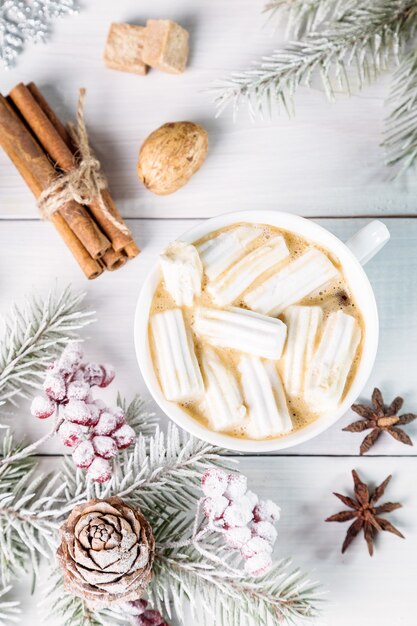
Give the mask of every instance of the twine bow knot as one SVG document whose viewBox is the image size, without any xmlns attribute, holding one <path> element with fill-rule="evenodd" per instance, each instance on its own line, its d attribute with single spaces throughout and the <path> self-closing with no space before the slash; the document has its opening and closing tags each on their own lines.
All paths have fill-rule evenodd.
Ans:
<svg viewBox="0 0 417 626">
<path fill-rule="evenodd" d="M 98 202 L 105 217 L 118 229 L 125 234 L 129 234 L 128 228 L 117 220 L 109 211 L 100 193 L 109 186 L 101 168 L 101 164 L 92 151 L 89 140 L 84 117 L 84 104 L 86 89 L 80 89 L 76 120 L 76 124 L 69 122 L 67 127 L 73 143 L 77 150 L 78 159 L 76 165 L 70 171 L 55 178 L 47 188 L 43 191 L 38 200 L 38 206 L 43 218 L 48 219 L 66 203 L 72 200 L 82 205 L 88 205 L 95 201 Z"/>
</svg>

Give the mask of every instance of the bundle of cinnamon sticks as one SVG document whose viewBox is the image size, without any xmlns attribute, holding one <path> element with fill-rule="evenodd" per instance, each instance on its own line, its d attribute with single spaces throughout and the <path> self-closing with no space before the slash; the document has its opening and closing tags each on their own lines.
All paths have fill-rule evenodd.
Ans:
<svg viewBox="0 0 417 626">
<path fill-rule="evenodd" d="M 37 199 L 48 189 L 58 176 L 72 171 L 78 166 L 76 153 L 77 149 L 67 129 L 59 119 L 35 84 L 31 83 L 27 85 L 19 83 L 6 98 L 0 94 L 0 144 L 14 164 Z M 138 255 L 139 250 L 116 207 L 108 189 L 100 190 L 101 198 L 95 197 L 85 206 L 74 200 L 67 201 L 49 216 L 49 218 L 76 259 L 88 279 L 95 279 L 105 270 L 113 271 L 124 265 L 126 261 Z M 103 206 L 107 209 L 105 214 Z"/>
</svg>

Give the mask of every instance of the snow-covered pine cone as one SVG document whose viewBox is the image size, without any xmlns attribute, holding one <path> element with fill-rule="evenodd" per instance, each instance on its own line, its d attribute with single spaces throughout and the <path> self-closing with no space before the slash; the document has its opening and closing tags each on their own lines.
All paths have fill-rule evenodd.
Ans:
<svg viewBox="0 0 417 626">
<path fill-rule="evenodd" d="M 61 527 L 61 543 L 57 552 L 57 557 L 63 571 L 65 585 L 69 592 L 81 597 L 94 604 L 105 605 L 123 603 L 140 599 L 151 578 L 155 547 L 151 526 L 138 509 L 133 509 L 116 496 L 104 500 L 95 499 L 74 508 L 66 522 Z"/>
</svg>

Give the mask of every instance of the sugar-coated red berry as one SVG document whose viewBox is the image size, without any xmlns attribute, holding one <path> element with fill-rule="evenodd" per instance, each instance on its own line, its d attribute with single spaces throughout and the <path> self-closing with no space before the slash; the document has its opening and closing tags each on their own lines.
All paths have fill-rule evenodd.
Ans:
<svg viewBox="0 0 417 626">
<path fill-rule="evenodd" d="M 136 616 L 142 615 L 146 609 L 148 605 L 147 601 L 143 599 L 137 599 L 139 600 L 130 601 L 127 606 L 128 606 L 128 611 L 127 611 L 129 615 Z"/>
<path fill-rule="evenodd" d="M 66 383 L 64 378 L 62 375 L 50 372 L 46 374 L 45 380 L 43 384 L 43 388 L 48 397 L 58 402 L 63 401 L 66 397 Z"/>
<path fill-rule="evenodd" d="M 78 342 L 72 342 L 67 345 L 61 355 L 58 361 L 57 365 L 60 371 L 66 374 L 71 374 L 75 372 L 79 366 L 82 360 L 83 354 L 80 349 Z"/>
<path fill-rule="evenodd" d="M 95 385 L 100 386 L 105 378 L 105 374 L 104 370 L 100 364 L 94 363 L 87 363 L 84 367 L 84 380 L 88 382 L 91 386 Z"/>
<path fill-rule="evenodd" d="M 160 626 L 164 623 L 164 619 L 163 618 L 159 612 L 153 609 L 149 609 L 144 612 L 143 616 L 147 621 L 149 625 L 150 626 Z"/>
<path fill-rule="evenodd" d="M 118 427 L 122 426 L 125 422 L 125 414 L 122 408 L 118 406 L 116 406 L 109 409 L 108 409 L 114 416 L 116 419 L 117 423 L 117 427 Z"/>
<path fill-rule="evenodd" d="M 48 397 L 40 396 L 36 396 L 33 400 L 31 404 L 31 414 L 40 419 L 44 419 L 48 418 L 55 413 L 56 409 L 56 402 Z"/>
<path fill-rule="evenodd" d="M 89 394 L 90 390 L 90 386 L 86 381 L 77 380 L 68 384 L 67 392 L 67 396 L 69 399 L 82 400 L 86 400 Z"/>
<path fill-rule="evenodd" d="M 93 400 L 93 404 L 95 404 L 101 412 L 107 410 L 108 410 L 106 403 L 101 399 L 99 398 Z"/>
<path fill-rule="evenodd" d="M 241 548 L 245 544 L 251 539 L 251 530 L 246 526 L 242 527 L 238 527 L 230 528 L 226 531 L 225 536 L 226 542 L 230 545 L 235 548 Z"/>
<path fill-rule="evenodd" d="M 75 371 L 72 375 L 71 379 L 74 381 L 84 381 L 84 371 L 82 367 L 81 367 Z"/>
<path fill-rule="evenodd" d="M 260 521 L 258 522 L 254 522 L 251 527 L 252 532 L 254 536 L 259 536 L 266 540 L 272 545 L 275 543 L 277 536 L 277 531 L 275 527 L 272 522 L 264 521 Z"/>
<path fill-rule="evenodd" d="M 247 489 L 247 478 L 243 474 L 237 473 L 232 473 L 228 475 L 228 483 L 227 488 L 224 494 L 229 500 L 233 501 L 238 499 L 246 493 Z"/>
<path fill-rule="evenodd" d="M 223 496 L 218 496 L 214 498 L 210 498 L 211 502 L 211 508 L 209 517 L 211 524 L 217 527 L 226 527 L 225 518 L 225 513 L 229 505 L 229 500 Z M 208 498 L 205 499 L 208 500 Z"/>
<path fill-rule="evenodd" d="M 209 497 L 214 497 L 218 496 L 223 495 L 227 487 L 228 483 L 228 475 L 223 471 L 217 468 L 211 468 L 204 471 L 201 480 L 202 489 L 205 495 Z"/>
<path fill-rule="evenodd" d="M 272 553 L 272 546 L 267 540 L 257 536 L 253 536 L 241 549 L 242 555 L 246 558 L 250 558 L 258 554 L 263 553 Z"/>
<path fill-rule="evenodd" d="M 100 416 L 98 421 L 94 429 L 94 435 L 110 435 L 116 430 L 117 426 L 117 421 L 115 416 L 111 413 L 107 411 L 103 411 Z"/>
<path fill-rule="evenodd" d="M 117 448 L 116 443 L 112 437 L 106 436 L 95 436 L 92 441 L 93 447 L 96 454 L 101 457 L 105 459 L 110 459 L 115 457 L 117 453 Z"/>
<path fill-rule="evenodd" d="M 241 500 L 237 502 L 232 502 L 227 508 L 224 513 L 224 519 L 228 527 L 239 527 L 246 526 L 252 519 L 252 511 L 246 502 L 242 502 Z"/>
<path fill-rule="evenodd" d="M 79 468 L 89 468 L 95 458 L 95 454 L 93 446 L 91 442 L 87 440 L 84 440 L 76 447 L 72 455 L 75 465 Z"/>
<path fill-rule="evenodd" d="M 87 404 L 81 400 L 70 400 L 64 408 L 64 414 L 65 418 L 71 422 L 82 425 L 88 425 L 91 418 L 91 414 Z"/>
<path fill-rule="evenodd" d="M 81 443 L 83 437 L 83 433 L 81 427 L 68 421 L 64 421 L 60 427 L 58 432 L 65 446 L 74 447 Z"/>
<path fill-rule="evenodd" d="M 246 573 L 252 576 L 259 576 L 263 575 L 268 571 L 272 564 L 272 558 L 270 553 L 266 552 L 261 552 L 247 559 L 244 566 Z"/>
<path fill-rule="evenodd" d="M 100 418 L 100 411 L 98 407 L 93 403 L 88 403 L 86 402 L 88 409 L 90 413 L 90 418 L 87 425 L 90 426 L 95 427 L 98 422 Z"/>
<path fill-rule="evenodd" d="M 115 371 L 112 365 L 106 364 L 105 364 L 101 366 L 104 374 L 101 383 L 98 385 L 102 388 L 104 388 L 111 384 L 115 377 Z"/>
<path fill-rule="evenodd" d="M 119 428 L 113 432 L 112 436 L 116 444 L 119 449 L 123 449 L 127 448 L 135 442 L 136 436 L 135 432 L 128 424 L 124 424 Z"/>
<path fill-rule="evenodd" d="M 96 482 L 101 483 L 107 482 L 111 478 L 112 470 L 110 463 L 105 459 L 101 457 L 96 457 L 93 461 L 88 469 L 87 474 L 90 479 Z"/>
<path fill-rule="evenodd" d="M 253 517 L 255 522 L 264 521 L 274 522 L 280 519 L 280 508 L 274 502 L 270 500 L 258 502 L 253 511 Z"/>
</svg>

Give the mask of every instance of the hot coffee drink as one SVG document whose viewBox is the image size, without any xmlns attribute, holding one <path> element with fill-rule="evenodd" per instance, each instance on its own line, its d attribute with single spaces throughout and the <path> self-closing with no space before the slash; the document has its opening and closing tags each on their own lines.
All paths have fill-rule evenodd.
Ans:
<svg viewBox="0 0 417 626">
<path fill-rule="evenodd" d="M 161 256 L 161 279 L 153 297 L 149 327 L 152 358 L 165 399 L 176 403 L 208 428 L 237 437 L 252 439 L 264 439 L 282 436 L 304 427 L 321 416 L 332 412 L 339 406 L 351 386 L 362 351 L 364 324 L 339 261 L 329 251 L 294 233 L 263 224 L 239 223 L 211 233 L 193 245 L 178 241 L 171 243 Z"/>
</svg>

